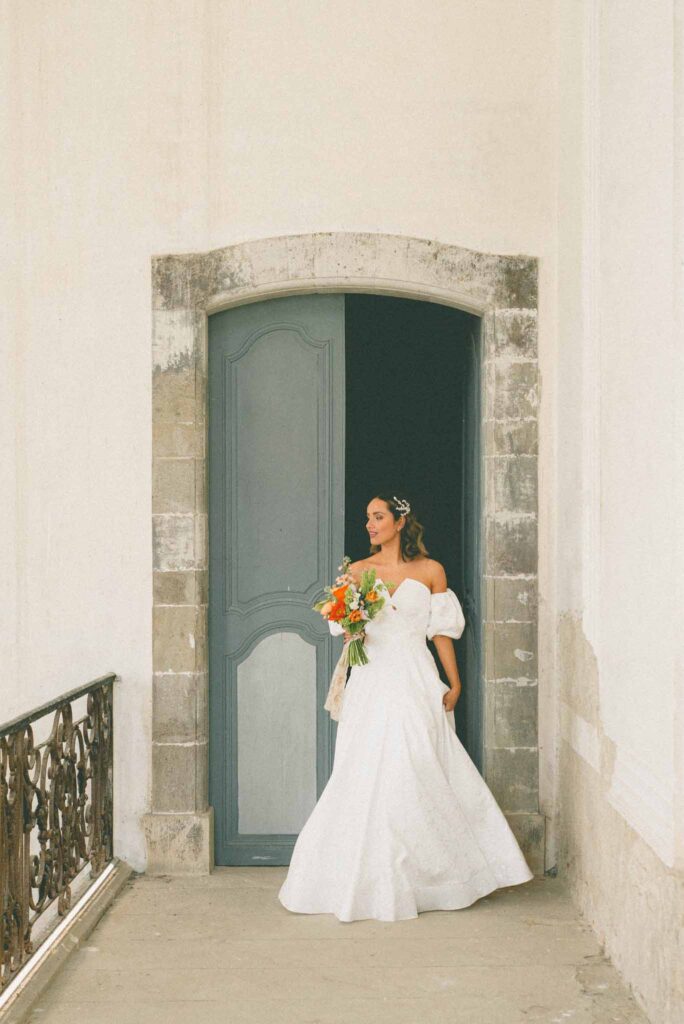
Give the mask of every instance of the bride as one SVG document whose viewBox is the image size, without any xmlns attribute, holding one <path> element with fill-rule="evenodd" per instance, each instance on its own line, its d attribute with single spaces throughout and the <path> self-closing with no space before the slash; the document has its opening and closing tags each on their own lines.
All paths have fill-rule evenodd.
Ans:
<svg viewBox="0 0 684 1024">
<path fill-rule="evenodd" d="M 454 730 L 454 712 L 461 690 L 453 639 L 461 636 L 466 623 L 456 594 L 448 588 L 444 566 L 427 556 L 422 528 L 406 500 L 382 492 L 367 505 L 367 526 L 372 556 L 350 564 L 349 571 L 357 583 L 363 570 L 373 567 L 386 604 L 366 626 L 367 664 L 353 667 L 344 690 L 331 776 L 296 840 L 288 871 L 277 897 L 286 909 L 304 914 L 331 913 L 344 922 L 370 918 L 388 922 L 417 917 L 419 912 L 465 908 L 497 888 L 527 882 L 534 877 L 502 812 Z M 433 640 L 450 685 L 443 684 L 425 638 Z M 340 624 L 328 621 L 332 634 L 344 632 Z"/>
</svg>

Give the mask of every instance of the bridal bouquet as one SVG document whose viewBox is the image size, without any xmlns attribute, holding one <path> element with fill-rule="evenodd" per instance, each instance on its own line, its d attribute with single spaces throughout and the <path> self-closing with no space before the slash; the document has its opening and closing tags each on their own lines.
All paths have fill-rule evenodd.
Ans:
<svg viewBox="0 0 684 1024">
<path fill-rule="evenodd" d="M 326 587 L 327 597 L 315 603 L 312 607 L 326 619 L 337 622 L 349 633 L 353 634 L 351 641 L 345 645 L 341 661 L 344 667 L 367 664 L 369 659 L 364 648 L 365 634 L 365 623 L 373 619 L 386 602 L 379 589 L 375 587 L 376 573 L 375 568 L 362 571 L 360 585 L 355 583 L 349 571 L 350 557 L 345 555 L 342 564 L 338 567 L 342 573 L 335 579 L 335 585 Z"/>
</svg>

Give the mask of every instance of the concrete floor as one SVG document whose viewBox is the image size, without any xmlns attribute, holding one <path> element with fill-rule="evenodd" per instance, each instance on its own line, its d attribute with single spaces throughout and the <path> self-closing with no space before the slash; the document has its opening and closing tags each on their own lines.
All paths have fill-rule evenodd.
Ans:
<svg viewBox="0 0 684 1024">
<path fill-rule="evenodd" d="M 286 868 L 217 868 L 211 876 L 195 878 L 133 876 L 83 944 L 26 1018 L 33 1024 L 63 1024 L 64 1020 L 87 1020 L 89 1024 L 215 1024 L 434 1024 L 539 1024 L 648 1024 L 588 928 L 578 917 L 560 879 L 539 879 L 495 892 L 463 910 L 427 912 L 412 920 L 390 923 L 369 920 L 343 923 L 331 915 L 301 915 L 287 911 L 276 899 Z"/>
</svg>

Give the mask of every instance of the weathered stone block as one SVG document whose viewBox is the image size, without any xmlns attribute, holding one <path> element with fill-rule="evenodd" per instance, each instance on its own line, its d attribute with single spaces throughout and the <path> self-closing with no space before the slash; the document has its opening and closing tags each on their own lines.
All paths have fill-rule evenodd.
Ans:
<svg viewBox="0 0 684 1024">
<path fill-rule="evenodd" d="M 208 744 L 203 742 L 184 744 L 161 744 L 153 742 L 152 749 L 152 806 L 155 811 L 184 813 L 206 810 L 207 786 L 207 756 Z"/>
<path fill-rule="evenodd" d="M 162 420 L 158 421 L 153 422 L 153 456 L 158 457 L 185 457 L 203 459 L 204 455 L 204 431 L 198 428 L 196 424 Z"/>
<path fill-rule="evenodd" d="M 314 276 L 315 248 L 315 236 L 306 234 L 300 235 L 286 237 L 288 257 L 288 280 L 313 280 Z M 264 277 L 265 281 L 270 279 Z"/>
<path fill-rule="evenodd" d="M 154 741 L 164 743 L 188 743 L 208 739 L 206 708 L 207 704 L 206 697 L 207 681 L 206 672 L 181 674 L 155 674 L 153 678 L 153 698 L 152 733 Z"/>
<path fill-rule="evenodd" d="M 491 419 L 484 421 L 483 427 L 485 455 L 536 455 L 538 451 L 538 423 L 537 419 L 515 420 L 505 420 L 499 421 Z"/>
<path fill-rule="evenodd" d="M 485 780 L 502 810 L 507 811 L 531 811 L 538 812 L 538 750 L 493 748 L 486 742 L 485 759 Z"/>
<path fill-rule="evenodd" d="M 482 308 L 491 304 L 498 285 L 497 257 L 461 247 L 447 245 L 433 240 L 420 238 L 408 238 L 406 275 L 412 282 L 459 291 L 466 303 L 469 299 L 475 308 Z"/>
<path fill-rule="evenodd" d="M 198 372 L 195 376 L 195 418 L 198 424 L 205 424 L 207 417 L 207 393 L 208 381 L 206 375 Z"/>
<path fill-rule="evenodd" d="M 514 578 L 506 577 L 485 577 L 484 616 L 485 620 L 502 622 L 511 621 L 537 621 L 537 579 Z"/>
<path fill-rule="evenodd" d="M 494 747 L 536 747 L 538 740 L 538 688 L 536 684 L 522 686 L 510 681 L 488 682 L 486 686 L 486 718 L 490 740 Z"/>
<path fill-rule="evenodd" d="M 196 316 L 191 309 L 155 309 L 153 315 L 153 364 L 155 371 L 178 370 L 193 368 L 196 362 Z"/>
<path fill-rule="evenodd" d="M 153 459 L 152 485 L 152 508 L 154 513 L 193 512 L 195 508 L 196 494 L 196 460 L 189 458 L 157 459 Z"/>
<path fill-rule="evenodd" d="M 502 307 L 528 309 L 538 308 L 538 276 L 537 261 L 533 258 L 521 256 L 498 257 L 499 283 L 495 299 L 495 306 Z"/>
<path fill-rule="evenodd" d="M 143 815 L 141 821 L 145 836 L 147 851 L 146 873 L 150 875 L 169 874 L 209 874 L 214 868 L 214 811 L 210 806 L 206 811 L 183 814 L 153 813 Z"/>
<path fill-rule="evenodd" d="M 194 366 L 179 369 L 155 370 L 152 379 L 153 418 L 157 421 L 194 423 L 196 416 L 196 387 Z"/>
<path fill-rule="evenodd" d="M 196 574 L 197 586 L 197 605 L 208 605 L 208 570 L 204 569 L 205 570 L 198 570 Z"/>
<path fill-rule="evenodd" d="M 537 657 L 537 626 L 535 622 L 523 623 L 506 623 L 485 621 L 483 625 L 484 637 L 484 674 L 486 679 L 536 679 L 538 674 Z"/>
<path fill-rule="evenodd" d="M 193 263 L 191 275 L 191 294 L 193 308 L 206 308 L 209 302 L 223 295 L 229 295 L 256 284 L 249 247 L 244 245 L 234 245 L 201 254 Z"/>
<path fill-rule="evenodd" d="M 289 277 L 288 242 L 288 236 L 280 236 L 263 241 L 263 245 L 250 251 L 250 257 L 253 279 L 257 281 L 287 281 Z"/>
<path fill-rule="evenodd" d="M 505 518 L 486 517 L 486 571 L 488 575 L 511 575 L 524 574 L 537 575 L 537 519 L 534 515 L 520 516 L 510 514 Z"/>
<path fill-rule="evenodd" d="M 208 514 L 197 514 L 195 517 L 194 542 L 194 546 L 196 565 L 197 569 L 208 569 Z"/>
<path fill-rule="evenodd" d="M 314 236 L 315 253 L 314 262 L 314 273 L 317 278 L 368 278 L 375 275 L 377 242 L 377 236 L 371 234 L 350 232 L 340 236 L 335 233 L 321 232 Z"/>
<path fill-rule="evenodd" d="M 154 605 L 179 605 L 196 604 L 198 597 L 198 590 L 197 573 L 193 570 L 170 572 L 154 571 L 153 576 Z"/>
<path fill-rule="evenodd" d="M 196 371 L 198 375 L 207 379 L 208 373 L 208 317 L 206 309 L 200 304 L 200 308 L 195 310 L 194 315 L 195 362 Z"/>
<path fill-rule="evenodd" d="M 152 258 L 152 292 L 154 309 L 188 309 L 192 307 L 192 288 L 191 284 L 192 268 L 195 257 L 191 255 L 167 255 Z"/>
<path fill-rule="evenodd" d="M 205 459 L 197 459 L 195 462 L 195 479 L 194 483 L 195 491 L 195 509 L 199 512 L 207 512 L 207 465 Z"/>
<path fill-rule="evenodd" d="M 154 514 L 153 519 L 153 566 L 155 570 L 165 571 L 191 569 L 195 567 L 196 557 L 196 516 L 192 514 Z"/>
<path fill-rule="evenodd" d="M 197 667 L 196 661 L 197 633 L 203 631 L 202 621 L 203 616 L 195 606 L 168 606 L 153 607 L 153 658 L 155 672 L 194 672 Z"/>
<path fill-rule="evenodd" d="M 485 364 L 486 375 L 485 414 L 488 419 L 520 419 L 528 417 L 536 418 L 539 400 L 538 389 L 538 371 L 536 362 L 511 362 L 498 358 L 495 362 Z"/>
<path fill-rule="evenodd" d="M 493 331 L 487 333 L 487 344 L 485 356 L 488 359 L 499 357 L 536 359 L 538 346 L 537 335 L 537 309 L 515 309 L 499 309 L 495 311 Z"/>
<path fill-rule="evenodd" d="M 206 605 L 201 605 L 196 608 L 195 631 L 195 663 L 197 670 L 207 671 L 208 665 L 207 621 L 208 617 Z"/>
<path fill-rule="evenodd" d="M 537 512 L 537 459 L 533 456 L 490 456 L 485 459 L 485 499 L 487 509 L 494 513 L 510 511 L 519 512 Z"/>
</svg>

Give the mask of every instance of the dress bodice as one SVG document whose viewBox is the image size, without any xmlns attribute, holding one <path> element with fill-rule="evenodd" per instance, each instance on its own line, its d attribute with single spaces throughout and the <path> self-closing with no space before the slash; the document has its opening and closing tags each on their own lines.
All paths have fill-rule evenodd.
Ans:
<svg viewBox="0 0 684 1024">
<path fill-rule="evenodd" d="M 366 633 L 370 643 L 396 637 L 398 632 L 424 641 L 438 635 L 446 635 L 456 639 L 461 636 L 465 627 L 465 619 L 461 605 L 454 591 L 449 588 L 444 592 L 432 593 L 427 585 L 416 579 L 409 577 L 405 578 L 391 594 L 381 577 L 376 577 L 376 589 L 381 590 L 385 599 L 385 604 L 375 618 L 366 624 Z M 329 621 L 330 632 L 335 636 L 344 631 L 338 623 Z"/>
</svg>

